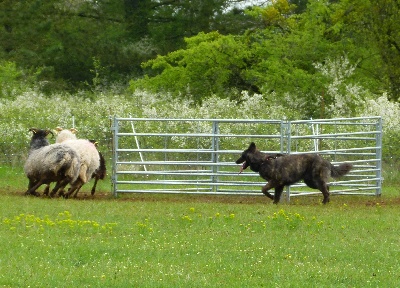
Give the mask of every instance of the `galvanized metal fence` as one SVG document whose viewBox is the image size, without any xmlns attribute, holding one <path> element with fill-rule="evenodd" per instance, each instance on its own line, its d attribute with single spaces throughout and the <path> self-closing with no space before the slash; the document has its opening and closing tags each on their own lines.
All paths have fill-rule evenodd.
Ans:
<svg viewBox="0 0 400 288">
<path fill-rule="evenodd" d="M 318 153 L 335 164 L 346 161 L 354 164 L 352 171 L 338 181 L 332 181 L 329 186 L 332 194 L 380 195 L 382 178 L 381 172 L 382 158 L 382 122 L 381 117 L 328 119 L 292 121 L 232 119 L 154 119 L 114 117 L 112 126 L 113 138 L 113 165 L 112 182 L 114 195 L 133 192 L 154 193 L 184 193 L 246 195 L 261 195 L 261 186 L 265 185 L 265 181 L 256 173 L 248 170 L 239 175 L 240 166 L 235 163 L 242 151 L 247 148 L 250 142 L 255 142 L 258 148 L 265 152 L 296 153 Z M 287 199 L 293 196 L 321 193 L 300 183 L 287 188 Z"/>
</svg>

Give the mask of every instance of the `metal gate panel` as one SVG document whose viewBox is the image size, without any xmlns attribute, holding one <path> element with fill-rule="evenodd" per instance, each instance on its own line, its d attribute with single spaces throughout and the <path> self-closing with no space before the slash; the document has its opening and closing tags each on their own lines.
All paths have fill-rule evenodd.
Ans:
<svg viewBox="0 0 400 288">
<path fill-rule="evenodd" d="M 238 176 L 240 167 L 234 163 L 244 149 L 252 142 L 265 152 L 276 153 L 318 153 L 335 164 L 345 161 L 353 163 L 354 167 L 350 174 L 337 181 L 330 182 L 332 194 L 356 194 L 381 195 L 381 150 L 382 122 L 380 117 L 292 121 L 233 119 L 170 119 L 124 118 L 113 117 L 113 165 L 112 182 L 114 195 L 121 193 L 184 193 L 246 195 L 261 195 L 261 186 L 265 185 L 265 181 L 256 173 L 247 171 Z M 287 188 L 287 199 L 293 196 L 321 193 L 300 183 Z"/>
</svg>

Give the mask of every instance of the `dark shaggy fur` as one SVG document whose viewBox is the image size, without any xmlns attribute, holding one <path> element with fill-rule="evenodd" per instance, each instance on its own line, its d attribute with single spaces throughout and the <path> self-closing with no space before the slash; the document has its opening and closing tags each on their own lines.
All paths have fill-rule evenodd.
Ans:
<svg viewBox="0 0 400 288">
<path fill-rule="evenodd" d="M 70 147 L 63 144 L 52 144 L 51 146 L 46 138 L 48 134 L 53 132 L 47 129 L 45 130 L 34 128 L 29 129 L 33 134 L 30 145 L 29 154 L 24 166 L 25 173 L 29 180 L 28 189 L 25 194 L 28 195 L 40 195 L 35 191 L 43 184 L 49 184 L 52 182 L 57 182 L 56 187 L 52 190 L 52 194 L 56 192 L 60 187 L 60 185 L 65 185 L 73 183 L 77 178 L 79 174 L 80 161 L 77 152 Z M 48 187 L 46 191 L 48 193 Z"/>
<path fill-rule="evenodd" d="M 303 179 L 305 184 L 311 188 L 320 190 L 324 196 L 323 203 L 329 202 L 329 192 L 328 181 L 330 177 L 337 178 L 346 174 L 352 169 L 352 164 L 344 163 L 338 166 L 334 166 L 328 161 L 317 154 L 297 154 L 293 155 L 271 154 L 264 153 L 257 150 L 255 143 L 251 143 L 248 149 L 243 152 L 241 156 L 236 162 L 237 165 L 243 163 L 242 169 L 249 167 L 253 171 L 259 173 L 261 177 L 269 182 L 262 188 L 262 192 L 271 199 L 273 199 L 275 204 L 279 202 L 284 186 L 291 185 Z M 267 191 L 275 187 L 275 192 L 274 196 Z"/>
<path fill-rule="evenodd" d="M 93 174 L 92 176 L 95 180 L 94 184 L 91 190 L 91 195 L 94 196 L 96 188 L 97 183 L 99 179 L 102 180 L 105 178 L 106 174 L 106 166 L 104 156 L 99 152 L 100 161 L 100 165 Z"/>
</svg>

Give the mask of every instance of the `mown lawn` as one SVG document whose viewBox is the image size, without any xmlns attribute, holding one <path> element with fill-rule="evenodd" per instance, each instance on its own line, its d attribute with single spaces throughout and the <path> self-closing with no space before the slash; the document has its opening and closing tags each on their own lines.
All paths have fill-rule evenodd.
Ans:
<svg viewBox="0 0 400 288">
<path fill-rule="evenodd" d="M 351 196 L 333 196 L 329 205 L 320 205 L 321 197 L 297 197 L 289 204 L 274 205 L 265 197 L 257 197 L 150 195 L 136 194 L 123 196 L 115 199 L 106 193 L 98 193 L 95 199 L 83 196 L 79 199 L 50 199 L 21 196 L 27 183 L 16 176 L 9 187 L 0 190 L 1 215 L 0 228 L 0 287 L 400 287 L 400 237 L 400 200 L 398 187 L 384 187 L 383 197 Z"/>
</svg>

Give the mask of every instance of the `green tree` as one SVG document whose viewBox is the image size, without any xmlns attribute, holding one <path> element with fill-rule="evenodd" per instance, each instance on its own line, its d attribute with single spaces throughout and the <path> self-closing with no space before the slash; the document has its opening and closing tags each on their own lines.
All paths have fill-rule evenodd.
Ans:
<svg viewBox="0 0 400 288">
<path fill-rule="evenodd" d="M 39 0 L 15 1 L 5 0 L 0 3 L 0 26 L 2 30 L 0 34 L 0 48 L 2 57 L 13 62 L 26 69 L 43 67 L 41 76 L 46 79 L 58 79 L 58 84 L 68 82 L 75 85 L 91 78 L 90 68 L 93 67 L 92 57 L 97 56 L 107 65 L 107 60 L 115 46 L 111 46 L 107 40 L 114 36 L 115 30 L 112 26 L 120 25 L 114 14 L 102 12 L 103 5 L 106 1 L 91 2 L 87 1 L 47 1 Z M 108 51 L 101 49 L 107 46 Z"/>
<path fill-rule="evenodd" d="M 184 0 L 162 0 L 158 1 L 150 0 L 125 0 L 125 12 L 128 30 L 128 35 L 132 36 L 132 39 L 137 40 L 147 37 L 151 39 L 157 48 L 158 54 L 165 54 L 183 47 L 184 43 L 184 38 L 193 36 L 201 32 L 211 32 L 217 21 L 221 21 L 221 18 L 230 1 L 222 0 L 200 0 L 196 1 Z"/>
<path fill-rule="evenodd" d="M 350 1 L 352 9 L 361 9 L 355 13 L 358 15 L 363 15 L 363 24 L 360 32 L 368 36 L 373 36 L 368 39 L 379 54 L 381 61 L 381 70 L 377 70 L 381 76 L 378 78 L 387 83 L 388 91 L 390 91 L 390 98 L 398 101 L 400 98 L 400 3 L 396 0 L 379 0 L 375 1 L 366 1 L 362 6 L 356 6 L 355 1 Z"/>
<path fill-rule="evenodd" d="M 131 81 L 131 88 L 170 92 L 177 96 L 190 96 L 199 101 L 213 93 L 222 97 L 239 98 L 243 90 L 253 93 L 261 93 L 272 102 L 286 103 L 287 107 L 295 107 L 295 103 L 303 110 L 306 117 L 320 117 L 325 115 L 321 105 L 334 108 L 335 102 L 340 98 L 337 93 L 331 93 L 335 76 L 322 73 L 316 69 L 316 64 L 341 58 L 346 54 L 346 62 L 360 64 L 360 57 L 366 57 L 365 49 L 358 49 L 355 38 L 345 37 L 343 30 L 338 28 L 341 18 L 336 19 L 337 9 L 342 7 L 332 4 L 327 5 L 318 1 L 310 0 L 306 11 L 300 15 L 295 14 L 295 6 L 284 0 L 277 0 L 267 7 L 249 10 L 248 14 L 258 21 L 257 28 L 250 29 L 240 36 L 224 35 L 214 32 L 206 34 L 201 33 L 194 37 L 186 38 L 186 47 L 143 64 L 148 76 L 136 81 Z M 354 84 L 356 78 L 362 82 L 369 77 L 359 67 L 348 77 L 340 79 L 341 93 Z M 339 71 L 339 67 L 330 71 Z"/>
<path fill-rule="evenodd" d="M 334 1 L 332 13 L 331 17 L 332 21 L 332 26 L 329 31 L 329 36 L 333 39 L 340 39 L 349 56 L 358 61 L 358 68 L 356 72 L 365 86 L 374 91 L 388 91 L 391 99 L 398 100 L 400 87 L 400 10 L 400 6 L 397 0 L 358 1 L 352 0 L 343 0 L 341 1 Z"/>
<path fill-rule="evenodd" d="M 142 67 L 151 69 L 154 76 L 131 82 L 131 87 L 133 90 L 140 89 L 148 89 L 154 91 L 168 91 L 177 96 L 185 91 L 198 101 L 205 97 L 213 94 L 217 94 L 224 97 L 231 95 L 232 89 L 245 90 L 252 90 L 252 83 L 246 81 L 243 72 L 245 71 L 251 56 L 244 42 L 240 41 L 240 37 L 236 37 L 232 35 L 225 36 L 215 32 L 209 33 L 199 33 L 196 37 L 186 38 L 187 48 L 172 52 L 165 56 L 159 56 L 155 59 L 147 62 Z"/>
</svg>

